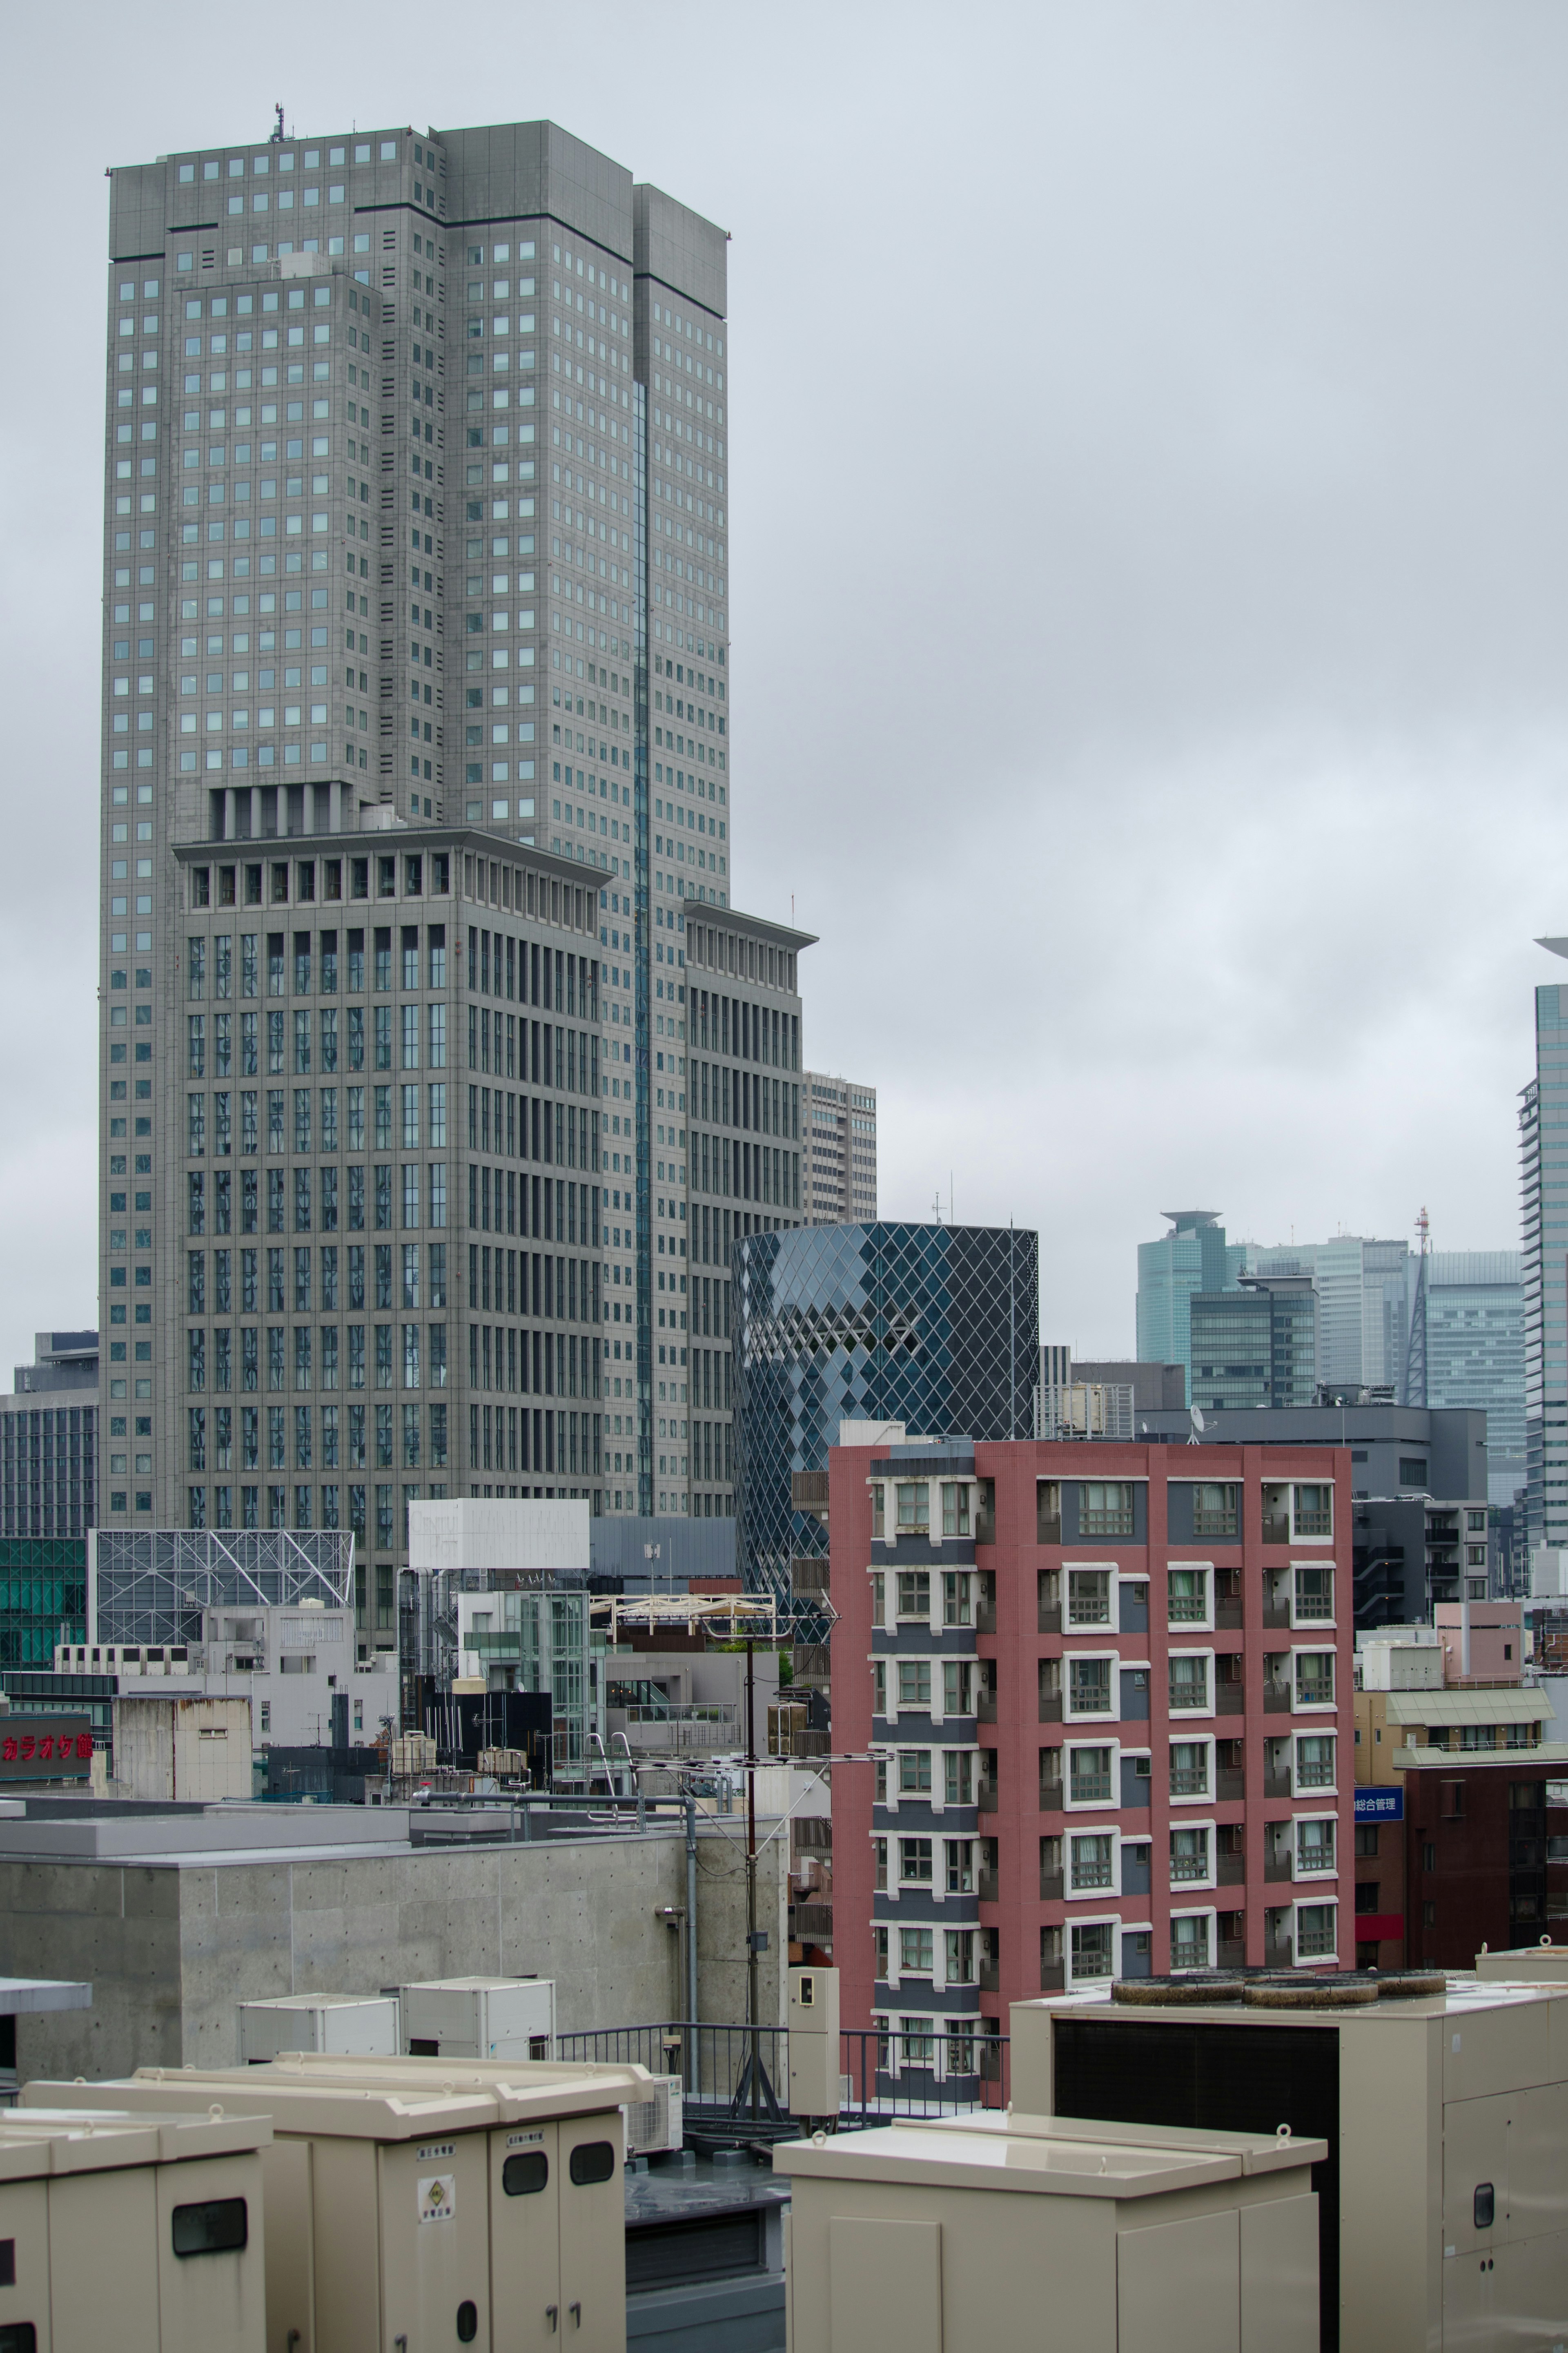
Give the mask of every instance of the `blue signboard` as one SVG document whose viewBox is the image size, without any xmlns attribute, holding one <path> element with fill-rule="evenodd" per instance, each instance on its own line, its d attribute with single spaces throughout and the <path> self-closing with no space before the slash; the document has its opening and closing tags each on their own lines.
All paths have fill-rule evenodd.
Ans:
<svg viewBox="0 0 1568 2353">
<path fill-rule="evenodd" d="M 1402 1788 L 1357 1788 L 1354 1792 L 1354 1819 L 1356 1822 L 1402 1821 L 1404 1818 L 1404 1791 Z"/>
</svg>

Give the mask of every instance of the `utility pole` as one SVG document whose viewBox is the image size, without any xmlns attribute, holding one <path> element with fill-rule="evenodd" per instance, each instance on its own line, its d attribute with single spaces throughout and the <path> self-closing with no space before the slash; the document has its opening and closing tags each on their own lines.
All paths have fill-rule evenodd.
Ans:
<svg viewBox="0 0 1568 2353">
<path fill-rule="evenodd" d="M 750 2031 L 750 2099 L 752 2122 L 755 2126 L 760 2113 L 759 1971 L 756 1891 L 756 1862 L 757 1859 L 755 1802 L 754 1642 L 749 1632 L 746 1641 L 746 1719 L 747 1723 L 746 1791 L 747 1831 L 746 1846 L 746 1877 L 748 1953 L 748 2024 Z"/>
</svg>

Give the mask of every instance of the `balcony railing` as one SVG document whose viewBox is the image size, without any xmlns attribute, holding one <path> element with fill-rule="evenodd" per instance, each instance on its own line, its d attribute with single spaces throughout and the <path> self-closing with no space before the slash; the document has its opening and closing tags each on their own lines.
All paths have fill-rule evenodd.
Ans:
<svg viewBox="0 0 1568 2353">
<path fill-rule="evenodd" d="M 1269 1883 L 1287 1882 L 1293 1878 L 1291 1860 L 1289 1854 L 1265 1857 L 1265 1880 Z"/>
<path fill-rule="evenodd" d="M 1334 1615 L 1334 1605 L 1331 1596 L 1304 1595 L 1298 1593 L 1295 1605 L 1295 1619 L 1299 1625 L 1319 1622 L 1331 1622 Z"/>
<path fill-rule="evenodd" d="M 1292 1703 L 1290 1689 L 1287 1684 L 1267 1679 L 1264 1685 L 1264 1708 L 1267 1713 L 1289 1713 Z"/>
<path fill-rule="evenodd" d="M 1194 1513 L 1194 1538 L 1206 1538 L 1236 1541 L 1239 1536 L 1239 1514 L 1235 1511 L 1206 1511 L 1195 1505 Z"/>
<path fill-rule="evenodd" d="M 1333 1930 L 1326 1928 L 1303 1928 L 1299 1936 L 1298 1954 L 1300 1958 L 1321 1958 L 1331 1955 L 1336 1948 Z"/>
<path fill-rule="evenodd" d="M 1074 1802 L 1083 1804 L 1108 1804 L 1111 1799 L 1112 1782 L 1110 1773 L 1075 1773 L 1071 1779 L 1071 1792 Z"/>
<path fill-rule="evenodd" d="M 1246 1794 L 1246 1778 L 1244 1769 L 1220 1767 L 1216 1775 L 1215 1797 L 1218 1800 L 1227 1802 L 1244 1800 Z"/>
<path fill-rule="evenodd" d="M 1333 1787 L 1335 1779 L 1335 1767 L 1325 1761 L 1298 1761 L 1296 1772 L 1296 1785 L 1301 1790 Z"/>
<path fill-rule="evenodd" d="M 999 1874 L 995 1872 L 983 1870 L 978 1873 L 977 1886 L 978 1899 L 983 1903 L 996 1903 L 999 1899 Z"/>
<path fill-rule="evenodd" d="M 1215 1683 L 1215 1707 L 1216 1715 L 1237 1715 L 1245 1713 L 1245 1686 L 1241 1682 L 1221 1681 Z"/>
<path fill-rule="evenodd" d="M 1038 1695 L 1038 1722 L 1043 1723 L 1060 1723 L 1063 1719 L 1063 1708 L 1062 1696 L 1059 1689 L 1040 1689 Z"/>
<path fill-rule="evenodd" d="M 1280 1772 L 1266 1769 L 1264 1778 L 1264 1798 L 1289 1799 L 1294 1794 L 1291 1776 L 1289 1771 Z"/>
<path fill-rule="evenodd" d="M 977 1633 L 994 1635 L 997 1630 L 997 1620 L 994 1600 L 983 1598 L 977 1607 L 975 1623 Z"/>
<path fill-rule="evenodd" d="M 1207 1767 L 1172 1769 L 1170 1779 L 1171 1793 L 1173 1797 L 1207 1796 L 1209 1788 Z"/>
<path fill-rule="evenodd" d="M 1114 1877 L 1110 1862 L 1106 1862 L 1075 1865 L 1072 1881 L 1074 1896 L 1110 1888 Z"/>
<path fill-rule="evenodd" d="M 1042 1869 L 1039 1879 L 1039 1889 L 1041 1900 L 1047 1903 L 1064 1900 L 1065 1881 L 1062 1871 L 1048 1872 Z"/>
<path fill-rule="evenodd" d="M 1116 1538 L 1131 1538 L 1134 1532 L 1132 1512 L 1129 1509 L 1097 1510 L 1085 1507 L 1080 1515 L 1080 1535 L 1084 1537 Z"/>
<path fill-rule="evenodd" d="M 1062 1542 L 1060 1516 L 1040 1513 L 1037 1516 L 1037 1542 L 1041 1545 L 1058 1545 Z"/>
<path fill-rule="evenodd" d="M 1058 1635 L 1062 1631 L 1062 1613 L 1060 1604 L 1039 1601 L 1037 1605 L 1037 1631 L 1042 1634 Z"/>
<path fill-rule="evenodd" d="M 1336 1873 L 1336 1858 L 1332 1846 L 1299 1848 L 1296 1858 L 1295 1876 L 1299 1877 L 1328 1875 Z"/>
<path fill-rule="evenodd" d="M 1043 1812 L 1058 1812 L 1063 1809 L 1063 1784 L 1059 1776 L 1045 1776 L 1040 1778 L 1038 1785 L 1038 1808 Z"/>
<path fill-rule="evenodd" d="M 994 1993 L 999 1992 L 999 1967 L 995 1962 L 983 1961 L 979 1966 L 978 1981 L 981 1991 Z"/>
<path fill-rule="evenodd" d="M 1297 1682 L 1297 1704 L 1301 1706 L 1331 1705 L 1334 1698 L 1333 1678 L 1300 1675 Z"/>
<path fill-rule="evenodd" d="M 1109 1630 L 1111 1623 L 1109 1603 L 1099 1597 L 1068 1598 L 1068 1613 L 1069 1629 L 1076 1631 Z"/>
<path fill-rule="evenodd" d="M 1060 1958 L 1054 1960 L 1042 1960 L 1040 1969 L 1040 1990 L 1047 1994 L 1064 1991 L 1066 1985 L 1066 1962 Z"/>
<path fill-rule="evenodd" d="M 1295 1535 L 1300 1538 L 1331 1536 L 1331 1512 L 1323 1510 L 1307 1510 L 1298 1509 L 1295 1521 Z"/>
<path fill-rule="evenodd" d="M 975 1711 L 977 1722 L 994 1724 L 997 1720 L 997 1697 L 994 1690 L 982 1686 L 977 1690 L 975 1697 Z"/>
<path fill-rule="evenodd" d="M 1221 1599 L 1215 1602 L 1214 1620 L 1215 1628 L 1222 1630 L 1239 1630 L 1243 1625 L 1243 1608 L 1239 1599 Z"/>
<path fill-rule="evenodd" d="M 1262 1519 L 1261 1535 L 1263 1543 L 1288 1545 L 1290 1540 L 1290 1525 L 1288 1514 L 1265 1513 Z"/>
<path fill-rule="evenodd" d="M 975 1800 L 979 1812 L 993 1813 L 998 1810 L 998 1795 L 995 1784 L 987 1780 L 982 1780 L 978 1785 Z M 963 1803 L 964 1799 L 961 1799 L 955 1802 Z"/>
<path fill-rule="evenodd" d="M 1171 1857 L 1171 1883 L 1174 1885 L 1209 1880 L 1211 1873 L 1207 1854 L 1179 1854 Z"/>
<path fill-rule="evenodd" d="M 1289 1630 L 1291 1625 L 1291 1613 L 1289 1600 L 1265 1599 L 1262 1611 L 1262 1624 L 1267 1630 Z"/>
<path fill-rule="evenodd" d="M 1201 1595 L 1171 1597 L 1168 1602 L 1168 1622 L 1174 1624 L 1205 1623 L 1207 1620 L 1208 1610 L 1205 1598 Z"/>
<path fill-rule="evenodd" d="M 1221 1852 L 1217 1859 L 1216 1880 L 1221 1886 L 1245 1884 L 1245 1856 L 1240 1852 Z"/>
</svg>

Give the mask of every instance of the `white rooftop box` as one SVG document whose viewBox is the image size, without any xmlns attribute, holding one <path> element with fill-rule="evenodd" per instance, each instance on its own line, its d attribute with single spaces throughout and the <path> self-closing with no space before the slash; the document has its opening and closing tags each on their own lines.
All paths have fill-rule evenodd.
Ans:
<svg viewBox="0 0 1568 2353">
<path fill-rule="evenodd" d="M 237 2006 L 239 2063 L 261 2064 L 286 2052 L 394 2056 L 399 2049 L 399 2005 L 395 1997 L 313 1994 L 245 2002 Z"/>
<path fill-rule="evenodd" d="M 409 2055 L 490 2061 L 552 2059 L 556 2029 L 554 1980 L 519 1979 L 469 1976 L 400 1987 L 402 2047 Z"/>
</svg>

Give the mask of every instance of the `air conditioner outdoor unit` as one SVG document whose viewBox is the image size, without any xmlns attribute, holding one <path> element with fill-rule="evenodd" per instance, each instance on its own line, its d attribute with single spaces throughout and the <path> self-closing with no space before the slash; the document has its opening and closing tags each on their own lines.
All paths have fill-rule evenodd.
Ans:
<svg viewBox="0 0 1568 2353">
<path fill-rule="evenodd" d="M 626 2131 L 626 2148 L 627 2157 L 664 2151 L 679 2151 L 683 2144 L 683 2096 L 680 2085 L 672 2078 L 657 2078 L 649 2087 L 649 2097 L 623 2105 Z"/>
</svg>

